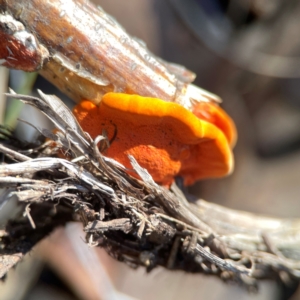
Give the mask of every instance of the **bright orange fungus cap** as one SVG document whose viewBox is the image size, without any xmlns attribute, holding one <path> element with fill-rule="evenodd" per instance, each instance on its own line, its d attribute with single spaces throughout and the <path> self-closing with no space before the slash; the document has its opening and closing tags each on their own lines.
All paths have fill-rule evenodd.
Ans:
<svg viewBox="0 0 300 300">
<path fill-rule="evenodd" d="M 194 114 L 178 104 L 164 101 L 159 99 L 119 93 L 108 93 L 103 96 L 101 103 L 97 106 L 90 101 L 85 100 L 75 106 L 73 111 L 83 130 L 89 133 L 92 138 L 102 134 L 105 129 L 110 140 L 114 137 L 110 146 L 103 154 L 116 160 L 132 170 L 128 157 L 129 154 L 134 156 L 138 163 L 149 172 L 157 183 L 169 186 L 173 181 L 175 176 L 183 176 L 185 185 L 190 185 L 198 179 L 220 177 L 229 174 L 233 169 L 233 159 L 232 148 L 236 139 L 236 130 L 234 124 L 228 115 L 217 105 L 206 103 L 201 111 L 202 103 L 195 107 Z M 132 172 L 132 176 L 139 176 Z"/>
</svg>

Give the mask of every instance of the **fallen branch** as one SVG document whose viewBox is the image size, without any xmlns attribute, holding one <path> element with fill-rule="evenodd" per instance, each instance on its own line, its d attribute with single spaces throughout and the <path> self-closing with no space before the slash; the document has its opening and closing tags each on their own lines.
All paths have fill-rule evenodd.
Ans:
<svg viewBox="0 0 300 300">
<path fill-rule="evenodd" d="M 165 62 L 151 54 L 142 42 L 129 36 L 119 24 L 102 10 L 85 0 L 67 0 L 63 3 L 58 0 L 49 1 L 45 0 L 0 0 L 0 37 L 2 42 L 0 46 L 0 63 L 10 68 L 21 69 L 27 71 L 37 71 L 75 101 L 90 99 L 98 104 L 106 92 L 116 91 L 155 97 L 179 103 L 186 107 L 191 107 L 194 101 L 220 101 L 219 97 L 191 84 L 195 78 L 195 74 L 181 66 Z"/>
<path fill-rule="evenodd" d="M 134 169 L 140 176 L 142 180 L 137 180 L 126 173 L 120 164 L 103 156 L 93 142 L 77 127 L 77 123 L 72 114 L 56 97 L 40 93 L 41 98 L 12 94 L 8 97 L 16 97 L 40 110 L 51 119 L 60 130 L 55 136 L 55 146 L 48 144 L 39 151 L 28 151 L 31 156 L 17 156 L 9 146 L 9 139 L 1 147 L 1 152 L 9 158 L 0 167 L 0 185 L 9 189 L 16 189 L 0 201 L 9 201 L 12 196 L 17 196 L 20 202 L 30 206 L 30 216 L 37 229 L 33 229 L 26 216 L 10 222 L 1 237 L 1 260 L 7 260 L 12 255 L 22 253 L 21 257 L 54 228 L 70 220 L 80 220 L 84 225 L 87 243 L 103 247 L 112 256 L 133 266 L 144 265 L 149 271 L 159 265 L 171 269 L 180 269 L 189 272 L 200 272 L 217 275 L 224 279 L 231 279 L 253 287 L 256 279 L 267 278 L 279 278 L 281 272 L 285 272 L 287 280 L 300 280 L 300 220 L 276 219 L 232 210 L 201 200 L 190 204 L 175 187 L 173 192 L 155 184 L 148 172 L 140 167 L 133 157 L 130 158 Z M 50 157 L 44 153 L 68 150 L 70 158 L 80 157 L 72 161 L 59 158 Z M 19 238 L 25 234 L 31 242 L 25 249 Z M 1 274 L 5 274 L 8 265 L 2 267 Z M 11 266 L 19 260 L 13 259 L 8 266 Z M 20 161 L 12 163 L 10 157 Z M 103 137 L 97 141 L 105 142 Z M 48 216 L 46 225 L 44 215 Z M 47 135 L 47 131 L 39 130 Z"/>
</svg>

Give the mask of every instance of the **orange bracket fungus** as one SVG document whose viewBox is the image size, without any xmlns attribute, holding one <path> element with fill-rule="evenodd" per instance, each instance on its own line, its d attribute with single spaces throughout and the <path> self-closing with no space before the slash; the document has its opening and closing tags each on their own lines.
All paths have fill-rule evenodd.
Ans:
<svg viewBox="0 0 300 300">
<path fill-rule="evenodd" d="M 198 103 L 195 107 L 193 113 L 178 104 L 158 99 L 118 93 L 107 93 L 103 97 L 98 107 L 87 99 L 76 105 L 73 111 L 84 131 L 88 132 L 93 139 L 105 130 L 110 140 L 112 139 L 110 147 L 105 150 L 103 154 L 116 160 L 124 165 L 128 169 L 132 168 L 127 155 L 133 155 L 139 164 L 149 172 L 157 183 L 169 186 L 173 181 L 175 176 L 183 176 L 185 185 L 190 185 L 198 179 L 220 177 L 231 173 L 233 169 L 233 156 L 232 151 L 236 138 L 236 130 L 233 122 L 227 114 L 217 105 L 210 103 Z M 133 177 L 137 175 L 132 172 Z"/>
</svg>

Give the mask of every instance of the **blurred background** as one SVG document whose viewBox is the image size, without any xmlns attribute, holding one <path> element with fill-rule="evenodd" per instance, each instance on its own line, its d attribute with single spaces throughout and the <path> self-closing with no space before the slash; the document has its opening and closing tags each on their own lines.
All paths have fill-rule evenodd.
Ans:
<svg viewBox="0 0 300 300">
<path fill-rule="evenodd" d="M 114 17 L 131 35 L 143 40 L 151 51 L 165 60 L 183 65 L 197 74 L 195 84 L 220 96 L 223 100 L 222 105 L 236 123 L 239 137 L 235 152 L 236 167 L 233 175 L 224 179 L 202 181 L 189 188 L 189 192 L 199 197 L 231 208 L 280 217 L 300 217 L 300 37 L 300 1 L 269 0 L 147 0 L 99 0 L 94 2 Z M 250 294 L 240 287 L 223 283 L 216 278 L 157 269 L 147 275 L 143 269 L 134 270 L 111 259 L 101 249 L 89 248 L 84 244 L 84 236 L 78 224 L 71 224 L 65 229 L 59 229 L 37 247 L 22 264 L 10 272 L 6 284 L 0 284 L 0 299 L 24 299 L 28 300 L 43 299 L 109 299 L 213 299 L 300 299 L 300 293 L 295 286 L 285 287 L 278 282 L 268 281 L 261 282 L 259 294 Z M 41 78 L 32 78 L 33 89 L 40 88 L 46 93 L 54 93 L 63 98 L 61 94 Z M 17 125 L 19 134 L 31 140 L 35 133 L 23 125 Z M 15 82 L 20 82 L 25 75 L 15 71 L 11 73 L 9 85 L 14 87 Z M 32 120 L 33 111 L 26 107 L 20 107 L 21 118 Z M 34 118 L 45 127 L 45 121 L 39 114 Z M 8 83 L 2 81 L 3 89 L 7 87 Z"/>
</svg>

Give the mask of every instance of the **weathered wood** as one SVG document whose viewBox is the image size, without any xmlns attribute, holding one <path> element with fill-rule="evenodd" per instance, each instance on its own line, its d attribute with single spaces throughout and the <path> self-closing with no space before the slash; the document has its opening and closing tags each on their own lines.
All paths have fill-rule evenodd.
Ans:
<svg viewBox="0 0 300 300">
<path fill-rule="evenodd" d="M 140 175 L 141 181 L 129 176 L 120 164 L 103 156 L 95 145 L 106 137 L 98 137 L 97 141 L 87 140 L 75 126 L 76 122 L 71 112 L 66 109 L 57 109 L 59 102 L 58 98 L 40 93 L 42 99 L 21 95 L 10 94 L 43 111 L 60 129 L 64 134 L 58 134 L 57 147 L 69 151 L 71 157 L 73 152 L 77 157 L 73 162 L 58 158 L 44 157 L 27 157 L 15 155 L 15 151 L 2 144 L 1 150 L 4 154 L 20 162 L 0 165 L 0 185 L 11 189 L 15 188 L 17 183 L 19 188 L 8 193 L 0 202 L 8 201 L 12 195 L 17 197 L 20 203 L 27 203 L 25 219 L 30 219 L 24 226 L 24 219 L 9 225 L 0 241 L 2 249 L 1 254 L 6 260 L 9 253 L 17 253 L 13 245 L 19 245 L 19 236 L 27 235 L 37 242 L 43 233 L 44 215 L 48 213 L 50 204 L 64 211 L 68 206 L 69 216 L 65 219 L 71 219 L 70 208 L 74 210 L 85 227 L 87 233 L 86 239 L 89 244 L 104 247 L 109 254 L 132 265 L 143 265 L 149 270 L 159 265 L 170 268 L 217 275 L 224 279 L 235 279 L 252 288 L 258 278 L 278 278 L 284 271 L 286 280 L 300 280 L 300 219 L 281 219 L 257 215 L 230 209 L 200 200 L 189 203 L 183 194 L 173 187 L 172 192 L 156 184 L 147 171 L 140 167 L 134 159 L 130 157 L 133 168 Z M 48 216 L 47 220 L 49 228 L 54 228 L 57 223 Z M 39 151 L 28 151 L 37 155 Z M 54 105 L 48 105 L 53 100 Z"/>
<path fill-rule="evenodd" d="M 13 23 L 20 25 L 18 31 L 30 37 L 31 44 L 35 45 L 35 53 L 39 53 L 43 50 L 43 60 L 35 58 L 36 70 L 70 97 L 76 101 L 84 99 L 89 99 L 99 103 L 103 94 L 112 91 L 143 95 L 180 103 L 186 107 L 191 107 L 194 101 L 207 101 L 212 100 L 219 101 L 219 97 L 203 90 L 191 84 L 194 79 L 195 75 L 183 67 L 166 63 L 154 56 L 141 41 L 131 38 L 119 24 L 101 9 L 84 0 L 67 0 L 63 2 L 58 0 L 49 1 L 43 0 L 0 0 L 0 10 L 6 15 L 2 15 L 2 29 Z M 9 32 L 2 30 L 6 35 L 6 43 L 0 44 L 0 58 L 4 63 L 12 61 L 18 55 L 16 63 L 10 67 L 22 69 L 22 65 L 32 57 L 32 47 L 26 49 L 26 42 L 14 41 L 13 45 L 22 45 L 24 54 L 22 60 L 19 59 L 20 46 L 8 51 L 11 46 Z M 34 65 L 23 70 L 34 71 Z M 7 23 L 7 18 L 13 19 Z"/>
</svg>

